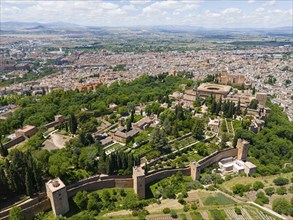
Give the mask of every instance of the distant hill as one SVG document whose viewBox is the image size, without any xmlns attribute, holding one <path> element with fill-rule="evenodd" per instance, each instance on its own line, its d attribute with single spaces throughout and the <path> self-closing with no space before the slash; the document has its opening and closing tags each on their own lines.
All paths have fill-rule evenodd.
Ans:
<svg viewBox="0 0 293 220">
<path fill-rule="evenodd" d="M 61 22 L 42 23 L 38 22 L 11 22 L 1 22 L 1 31 L 8 33 L 26 33 L 30 31 L 36 33 L 60 33 L 64 34 L 64 32 L 69 33 L 86 32 L 98 34 L 98 33 L 133 32 L 133 33 L 142 31 L 163 33 L 168 34 L 190 33 L 193 34 L 210 34 L 214 35 L 216 34 L 225 35 L 239 33 L 249 33 L 253 34 L 257 33 L 261 34 L 278 35 L 284 35 L 288 36 L 293 35 L 292 31 L 292 27 L 288 26 L 284 27 L 270 28 L 207 28 L 198 26 L 178 25 L 169 25 L 147 26 L 123 27 L 112 27 L 90 26 L 84 26 L 76 24 Z"/>
</svg>

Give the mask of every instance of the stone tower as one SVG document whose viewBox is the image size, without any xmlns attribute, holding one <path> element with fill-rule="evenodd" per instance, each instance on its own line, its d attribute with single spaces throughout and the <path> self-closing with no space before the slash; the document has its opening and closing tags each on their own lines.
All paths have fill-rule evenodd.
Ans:
<svg viewBox="0 0 293 220">
<path fill-rule="evenodd" d="M 241 160 L 246 161 L 248 153 L 249 146 L 249 142 L 245 140 L 241 139 L 238 139 L 236 148 L 238 149 L 237 152 L 237 159 Z"/>
<path fill-rule="evenodd" d="M 139 166 L 134 166 L 133 169 L 133 187 L 135 192 L 138 196 L 139 199 L 144 199 L 145 197 L 145 174 L 143 169 Z"/>
<path fill-rule="evenodd" d="M 69 210 L 69 206 L 67 192 L 65 184 L 58 178 L 54 178 L 56 179 L 51 180 L 46 183 L 46 190 L 47 196 L 50 200 L 52 209 L 55 216 L 62 215 L 68 212 Z"/>
<path fill-rule="evenodd" d="M 194 180 L 198 180 L 200 176 L 200 168 L 198 164 L 194 161 L 190 163 L 191 172 L 190 173 L 192 179 Z"/>
</svg>

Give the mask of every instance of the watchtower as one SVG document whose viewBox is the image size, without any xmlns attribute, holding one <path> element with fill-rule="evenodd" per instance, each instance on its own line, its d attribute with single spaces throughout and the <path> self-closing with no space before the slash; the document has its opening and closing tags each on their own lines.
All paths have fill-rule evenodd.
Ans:
<svg viewBox="0 0 293 220">
<path fill-rule="evenodd" d="M 194 161 L 190 163 L 190 167 L 191 171 L 190 174 L 192 179 L 194 180 L 198 180 L 200 176 L 200 167 L 197 163 L 197 162 Z"/>
<path fill-rule="evenodd" d="M 51 180 L 46 183 L 46 188 L 47 196 L 50 200 L 52 209 L 55 216 L 62 215 L 68 212 L 69 210 L 69 206 L 67 192 L 65 184 L 58 178 L 54 178 L 56 179 Z"/>
<path fill-rule="evenodd" d="M 237 159 L 240 160 L 246 161 L 248 153 L 249 146 L 249 142 L 245 140 L 241 139 L 238 139 L 236 149 L 237 147 Z"/>
<path fill-rule="evenodd" d="M 133 169 L 133 187 L 135 192 L 138 196 L 139 199 L 144 199 L 145 197 L 145 174 L 143 169 L 139 166 L 134 166 Z"/>
</svg>

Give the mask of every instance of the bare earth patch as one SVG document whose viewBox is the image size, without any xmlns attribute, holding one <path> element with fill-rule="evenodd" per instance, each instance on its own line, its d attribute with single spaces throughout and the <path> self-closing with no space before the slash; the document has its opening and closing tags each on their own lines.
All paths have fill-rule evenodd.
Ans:
<svg viewBox="0 0 293 220">
<path fill-rule="evenodd" d="M 49 151 L 57 149 L 61 149 L 65 147 L 65 143 L 71 139 L 71 137 L 63 135 L 56 133 L 55 133 L 51 135 L 49 139 L 47 139 L 44 143 L 45 147 L 43 148 L 48 150 L 50 150 Z"/>
<path fill-rule="evenodd" d="M 108 213 L 104 215 L 105 217 L 116 216 L 131 215 L 132 213 L 132 211 L 128 210 L 121 210 L 119 211 Z"/>
<path fill-rule="evenodd" d="M 181 204 L 176 201 L 178 200 L 170 199 L 165 199 L 161 201 L 161 204 L 152 204 L 146 207 L 146 211 L 147 209 L 150 213 L 159 212 L 163 212 L 161 211 L 165 208 L 176 209 L 181 209 L 183 208 L 183 204 L 182 206 Z"/>
</svg>

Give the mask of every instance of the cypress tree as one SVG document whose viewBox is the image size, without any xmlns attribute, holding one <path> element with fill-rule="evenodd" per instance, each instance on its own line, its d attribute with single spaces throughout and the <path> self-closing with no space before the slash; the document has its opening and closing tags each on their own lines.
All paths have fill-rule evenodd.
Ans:
<svg viewBox="0 0 293 220">
<path fill-rule="evenodd" d="M 214 96 L 212 96 L 212 100 L 211 109 L 211 113 L 214 114 L 216 113 L 217 104 Z"/>
<path fill-rule="evenodd" d="M 8 151 L 6 147 L 2 144 L 1 135 L 0 136 L 0 155 L 4 157 L 6 157 L 8 155 Z"/>
<path fill-rule="evenodd" d="M 25 176 L 25 183 L 26 195 L 31 196 L 33 191 L 32 188 L 32 184 L 30 176 L 28 171 L 26 169 Z"/>
<path fill-rule="evenodd" d="M 239 98 L 236 110 L 236 114 L 239 115 L 241 115 L 241 105 L 240 100 Z"/>
<path fill-rule="evenodd" d="M 148 170 L 149 170 L 147 163 L 145 163 L 145 168 L 144 166 L 145 174 L 145 175 L 148 174 Z"/>
<path fill-rule="evenodd" d="M 219 114 L 222 108 L 222 98 L 220 97 L 218 104 L 217 102 L 216 111 L 216 115 L 220 115 Z"/>
<path fill-rule="evenodd" d="M 233 107 L 234 107 L 232 102 L 229 102 L 229 106 L 228 110 L 227 115 L 228 118 L 232 118 L 233 114 Z"/>
<path fill-rule="evenodd" d="M 76 134 L 77 128 L 77 120 L 74 114 L 71 114 L 70 116 L 69 125 L 70 131 L 72 134 Z"/>
<path fill-rule="evenodd" d="M 0 190 L 1 188 L 0 192 L 0 196 L 4 196 L 8 195 L 10 191 L 7 178 L 4 171 L 3 167 L 0 167 Z"/>
</svg>

